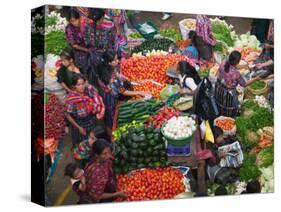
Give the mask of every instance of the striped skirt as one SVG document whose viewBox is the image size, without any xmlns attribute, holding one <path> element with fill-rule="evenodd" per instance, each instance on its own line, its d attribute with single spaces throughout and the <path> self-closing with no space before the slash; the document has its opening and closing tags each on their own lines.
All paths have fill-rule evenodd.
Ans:
<svg viewBox="0 0 281 212">
<path fill-rule="evenodd" d="M 218 80 L 216 83 L 215 88 L 215 95 L 216 103 L 217 103 L 220 114 L 221 115 L 231 117 L 236 117 L 239 113 L 239 107 L 238 94 L 236 90 L 237 89 L 229 89 Z"/>
<path fill-rule="evenodd" d="M 87 139 L 90 132 L 90 131 L 94 129 L 96 125 L 96 119 L 94 115 L 88 115 L 88 116 L 83 118 L 79 117 L 79 118 L 76 117 L 74 118 L 78 125 L 84 128 L 86 131 L 87 132 L 85 136 L 81 134 L 77 128 L 72 125 L 71 126 L 72 144 L 73 147 L 75 147 L 81 142 Z"/>
<path fill-rule="evenodd" d="M 112 128 L 113 124 L 113 121 L 115 113 L 116 106 L 117 102 L 117 98 L 111 93 L 102 92 L 104 93 L 102 94 L 106 109 L 105 112 L 105 123 L 107 127 Z"/>
</svg>

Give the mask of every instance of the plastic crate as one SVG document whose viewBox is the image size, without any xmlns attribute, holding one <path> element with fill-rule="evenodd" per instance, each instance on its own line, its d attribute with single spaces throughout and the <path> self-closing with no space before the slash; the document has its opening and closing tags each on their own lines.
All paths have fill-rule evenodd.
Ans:
<svg viewBox="0 0 281 212">
<path fill-rule="evenodd" d="M 158 35 L 158 31 L 157 28 L 152 21 L 148 21 L 140 24 L 138 24 L 137 28 L 136 28 L 139 33 L 146 39 L 152 39 L 157 33 Z M 143 25 L 146 24 L 150 26 L 150 27 L 154 29 L 154 31 L 152 32 L 147 33 L 141 29 L 142 24 Z"/>
<path fill-rule="evenodd" d="M 183 146 L 175 146 L 171 144 L 168 144 L 167 149 L 167 155 L 170 156 L 190 156 L 191 154 L 191 144 L 190 143 Z"/>
</svg>

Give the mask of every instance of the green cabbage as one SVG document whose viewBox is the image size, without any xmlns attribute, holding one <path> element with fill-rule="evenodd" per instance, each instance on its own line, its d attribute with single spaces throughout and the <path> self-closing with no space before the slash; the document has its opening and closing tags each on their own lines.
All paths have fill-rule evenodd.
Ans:
<svg viewBox="0 0 281 212">
<path fill-rule="evenodd" d="M 266 168 L 260 168 L 261 173 L 260 183 L 261 181 L 262 188 L 261 192 L 263 193 L 274 192 L 274 166 L 272 165 Z"/>
<path fill-rule="evenodd" d="M 258 153 L 256 162 L 259 167 L 264 168 L 265 168 L 273 164 L 274 158 L 274 150 L 273 146 L 269 147 L 263 149 Z"/>
<path fill-rule="evenodd" d="M 261 50 L 260 45 L 260 43 L 256 36 L 252 35 L 251 36 L 249 32 L 245 34 L 243 34 L 238 37 L 237 38 L 234 43 L 234 48 L 238 48 L 249 47 L 253 49 L 260 50 Z"/>
<path fill-rule="evenodd" d="M 249 154 L 245 153 L 244 156 L 244 160 L 242 165 L 239 170 L 239 173 L 240 181 L 244 181 L 246 182 L 257 179 L 261 174 L 261 172 L 257 166 L 255 162 L 256 162 L 256 156 L 254 155 Z"/>
</svg>

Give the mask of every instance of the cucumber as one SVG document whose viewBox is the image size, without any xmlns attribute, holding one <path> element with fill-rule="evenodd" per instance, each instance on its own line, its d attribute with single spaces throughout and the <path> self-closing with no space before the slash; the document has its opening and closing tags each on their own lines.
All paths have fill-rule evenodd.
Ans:
<svg viewBox="0 0 281 212">
<path fill-rule="evenodd" d="M 150 99 L 145 102 L 149 103 L 154 103 L 158 102 L 154 99 Z"/>
<path fill-rule="evenodd" d="M 126 107 L 130 106 L 135 102 L 126 101 L 128 102 L 124 102 L 119 106 L 122 107 Z"/>
<path fill-rule="evenodd" d="M 143 108 L 135 108 L 131 110 L 131 114 L 133 115 L 143 112 Z"/>
<path fill-rule="evenodd" d="M 145 102 L 141 101 L 142 102 L 138 102 L 133 105 L 134 108 L 142 108 L 147 104 Z"/>
<path fill-rule="evenodd" d="M 143 100 L 136 100 L 138 101 L 134 101 L 131 106 L 134 108 L 137 104 L 142 103 L 143 103 Z"/>
<path fill-rule="evenodd" d="M 132 107 L 128 106 L 124 107 L 120 107 L 119 109 L 119 112 L 128 111 L 132 110 Z"/>
<path fill-rule="evenodd" d="M 129 112 L 129 114 L 120 115 L 119 114 L 118 119 L 123 119 L 124 120 L 133 118 L 132 117 L 132 116 Z"/>
<path fill-rule="evenodd" d="M 124 125 L 125 124 L 129 123 L 132 121 L 129 119 L 122 119 L 124 118 L 120 119 L 121 120 L 118 119 L 117 123 L 120 124 Z"/>
<path fill-rule="evenodd" d="M 127 114 L 131 114 L 131 111 L 123 110 L 125 111 L 119 111 L 118 115 L 119 117 L 122 116 L 126 116 Z"/>
<path fill-rule="evenodd" d="M 139 113 L 134 114 L 134 118 L 139 118 L 143 116 L 150 114 L 145 110 L 146 111 L 137 112 Z"/>
<path fill-rule="evenodd" d="M 145 122 L 147 118 L 143 117 L 137 117 L 139 118 L 135 118 L 135 120 L 141 122 Z"/>
</svg>

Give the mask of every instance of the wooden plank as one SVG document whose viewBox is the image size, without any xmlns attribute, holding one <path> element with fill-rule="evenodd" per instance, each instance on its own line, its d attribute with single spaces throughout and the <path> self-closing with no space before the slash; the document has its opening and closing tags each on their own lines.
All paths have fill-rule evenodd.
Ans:
<svg viewBox="0 0 281 212">
<path fill-rule="evenodd" d="M 196 147 L 196 143 L 201 140 L 200 135 L 200 130 L 198 129 L 196 130 L 194 138 L 192 142 L 192 153 L 190 156 L 186 157 L 175 157 L 177 156 L 172 157 L 168 157 L 168 161 L 175 164 L 187 166 L 191 168 L 192 169 L 196 169 L 197 173 L 197 188 L 198 192 L 203 193 L 207 191 L 206 183 L 205 176 L 206 178 L 205 169 L 205 160 L 197 160 L 196 155 L 197 150 Z"/>
<path fill-rule="evenodd" d="M 201 160 L 199 161 L 198 162 L 197 177 L 197 181 L 198 191 L 199 193 L 203 193 L 207 192 L 206 180 L 205 177 L 206 177 L 205 174 L 205 160 Z"/>
</svg>

